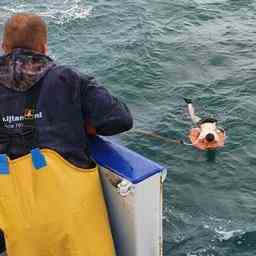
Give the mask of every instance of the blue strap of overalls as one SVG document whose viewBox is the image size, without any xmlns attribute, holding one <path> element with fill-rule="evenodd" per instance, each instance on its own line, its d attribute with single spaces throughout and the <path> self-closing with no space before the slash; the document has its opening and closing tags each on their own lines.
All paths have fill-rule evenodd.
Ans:
<svg viewBox="0 0 256 256">
<path fill-rule="evenodd" d="M 6 154 L 0 154 L 0 174 L 7 175 L 9 174 L 9 167 L 8 158 Z"/>
<path fill-rule="evenodd" d="M 38 170 L 46 166 L 47 165 L 46 160 L 44 156 L 38 147 L 37 134 L 36 134 L 34 139 L 35 139 L 34 145 L 32 145 L 33 147 L 31 151 L 31 155 L 34 168 Z M 40 84 L 38 88 L 37 84 L 36 86 L 32 87 L 29 91 L 26 98 L 26 109 L 28 109 L 36 111 L 37 107 L 37 105 L 41 90 L 41 89 L 42 86 Z M 35 129 L 35 133 L 37 133 L 36 124 L 34 117 L 33 119 L 25 119 L 24 124 L 30 126 Z"/>
<path fill-rule="evenodd" d="M 35 148 L 31 150 L 31 155 L 34 168 L 38 170 L 46 166 L 47 165 L 46 160 L 43 154 L 42 153 L 39 148 Z"/>
<path fill-rule="evenodd" d="M 39 148 L 35 148 L 31 150 L 32 163 L 33 163 L 34 168 L 38 170 L 41 169 L 47 165 L 46 160 L 44 156 L 40 150 Z M 0 154 L 0 174 L 7 175 L 9 174 L 9 165 L 8 158 L 6 154 Z"/>
</svg>

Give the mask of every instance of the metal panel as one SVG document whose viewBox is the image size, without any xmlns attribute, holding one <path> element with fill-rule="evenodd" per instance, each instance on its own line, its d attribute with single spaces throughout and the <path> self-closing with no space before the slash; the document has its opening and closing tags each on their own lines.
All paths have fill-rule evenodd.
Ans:
<svg viewBox="0 0 256 256">
<path fill-rule="evenodd" d="M 162 256 L 162 190 L 161 173 L 158 173 L 148 178 L 137 184 L 133 184 L 126 181 L 126 190 L 121 188 L 119 186 L 123 179 L 122 177 L 104 168 L 101 168 L 101 175 L 105 197 L 108 207 L 111 225 L 118 256 Z"/>
</svg>

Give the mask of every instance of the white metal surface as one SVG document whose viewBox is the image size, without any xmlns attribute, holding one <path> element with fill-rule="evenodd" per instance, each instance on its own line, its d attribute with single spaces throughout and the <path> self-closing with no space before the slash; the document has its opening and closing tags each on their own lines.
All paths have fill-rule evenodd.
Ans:
<svg viewBox="0 0 256 256">
<path fill-rule="evenodd" d="M 132 189 L 130 188 L 128 193 L 120 194 L 120 184 L 126 184 L 126 181 L 122 181 L 122 178 L 104 168 L 101 168 L 101 173 L 103 188 L 109 211 L 111 225 L 117 251 L 117 256 L 162 256 L 162 182 L 161 172 L 137 184 L 132 184 Z"/>
</svg>

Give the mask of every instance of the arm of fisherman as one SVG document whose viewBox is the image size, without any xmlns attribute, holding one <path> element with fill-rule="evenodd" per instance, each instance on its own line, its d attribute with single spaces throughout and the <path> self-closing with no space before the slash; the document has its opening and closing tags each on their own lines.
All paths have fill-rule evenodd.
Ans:
<svg viewBox="0 0 256 256">
<path fill-rule="evenodd" d="M 115 97 L 111 95 L 107 89 L 97 83 L 94 78 L 90 77 L 86 78 L 83 78 L 81 86 L 82 110 L 86 124 L 86 128 L 88 133 L 94 135 L 98 134 L 100 135 L 109 136 L 123 132 L 128 130 L 132 128 L 133 122 L 132 116 L 127 106 Z"/>
</svg>

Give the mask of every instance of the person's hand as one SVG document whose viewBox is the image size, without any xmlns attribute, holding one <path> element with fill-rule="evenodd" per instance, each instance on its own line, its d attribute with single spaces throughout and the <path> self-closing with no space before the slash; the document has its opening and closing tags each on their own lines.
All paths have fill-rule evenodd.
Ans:
<svg viewBox="0 0 256 256">
<path fill-rule="evenodd" d="M 86 131 L 87 134 L 91 136 L 96 136 L 97 134 L 96 129 L 87 123 L 86 123 L 85 127 Z"/>
<path fill-rule="evenodd" d="M 184 100 L 187 104 L 191 104 L 192 103 L 192 99 L 186 98 L 185 97 L 183 98 Z"/>
</svg>

